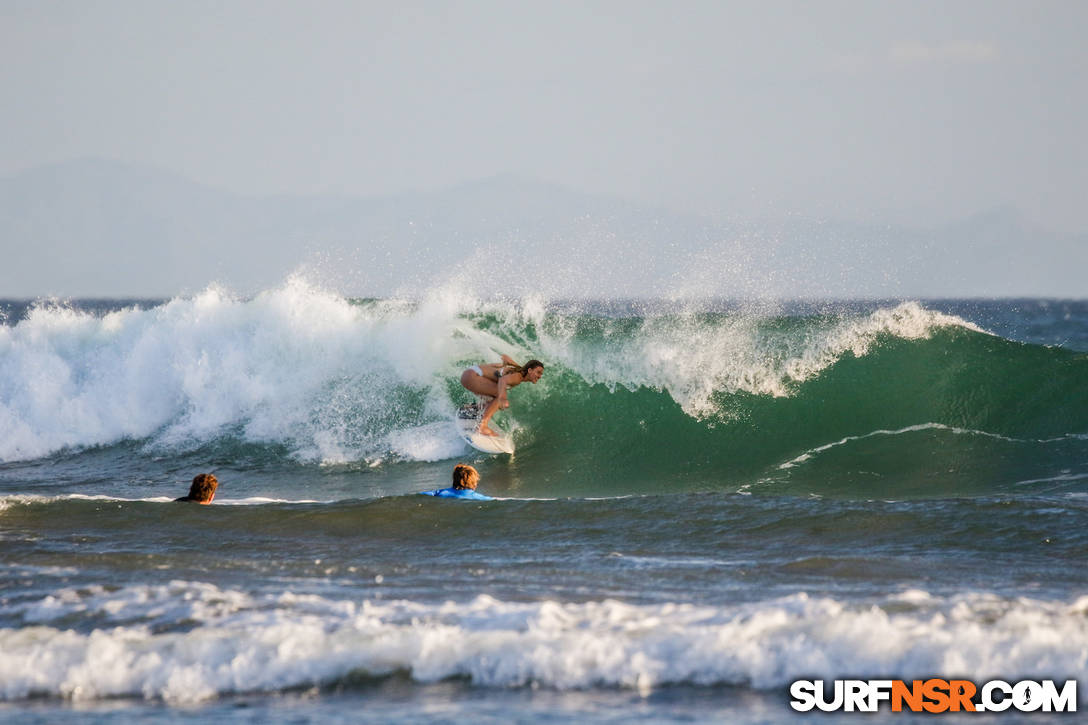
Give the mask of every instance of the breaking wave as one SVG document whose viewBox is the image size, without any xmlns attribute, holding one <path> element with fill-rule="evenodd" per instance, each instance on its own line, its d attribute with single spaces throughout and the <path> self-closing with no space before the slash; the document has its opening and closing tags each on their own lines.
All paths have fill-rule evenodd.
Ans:
<svg viewBox="0 0 1088 725">
<path fill-rule="evenodd" d="M 287 592 L 257 596 L 204 583 L 177 581 L 158 586 L 68 588 L 8 609 L 22 626 L 0 630 L 0 696 L 9 701 L 38 695 L 82 700 L 122 696 L 190 703 L 232 693 L 334 686 L 402 673 L 423 684 L 456 677 L 482 687 L 542 686 L 561 690 L 616 686 L 644 691 L 663 686 L 728 684 L 759 689 L 779 688 L 800 677 L 844 678 L 859 673 L 908 679 L 921 673 L 950 673 L 976 680 L 1025 678 L 1084 671 L 1088 639 L 1088 597 L 1068 602 L 969 594 L 942 599 L 914 589 L 865 605 L 802 594 L 736 606 L 634 605 L 609 600 L 581 603 L 507 602 L 481 595 L 467 602 L 426 605 L 409 601 L 341 600 Z M 70 628 L 75 615 L 83 627 Z"/>
<path fill-rule="evenodd" d="M 927 446 L 953 447 L 957 461 L 1007 460 L 1015 482 L 1080 471 L 1083 434 L 1088 433 L 1088 361 L 1082 353 L 1002 339 L 963 319 L 908 301 L 861 311 L 790 313 L 773 306 L 630 305 L 620 312 L 589 303 L 556 305 L 540 299 L 488 302 L 440 288 L 418 300 L 352 301 L 296 278 L 247 300 L 217 288 L 155 304 L 99 311 L 39 303 L 20 320 L 0 327 L 0 462 L 22 461 L 95 447 L 132 444 L 151 452 L 185 452 L 208 446 L 260 446 L 270 455 L 305 463 L 380 465 L 453 458 L 466 452 L 450 421 L 455 407 L 469 398 L 456 382 L 461 368 L 503 352 L 548 363 L 544 381 L 512 393 L 513 408 L 500 416 L 514 430 L 520 455 L 544 471 L 580 466 L 600 470 L 599 481 L 639 479 L 639 471 L 694 470 L 695 486 L 804 478 L 804 469 L 833 460 L 837 447 L 904 463 L 914 474 Z M 1053 445 L 1057 439 L 1074 452 L 1046 470 L 1018 465 L 1024 447 Z"/>
</svg>

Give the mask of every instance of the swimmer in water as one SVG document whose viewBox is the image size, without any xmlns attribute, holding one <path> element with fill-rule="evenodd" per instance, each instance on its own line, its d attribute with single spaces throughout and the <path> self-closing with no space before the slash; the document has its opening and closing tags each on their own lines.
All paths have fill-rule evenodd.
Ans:
<svg viewBox="0 0 1088 725">
<path fill-rule="evenodd" d="M 188 495 L 174 500 L 177 502 L 192 502 L 205 505 L 211 504 L 216 494 L 218 483 L 217 478 L 212 474 L 202 474 L 197 475 L 193 480 Z"/>
<path fill-rule="evenodd" d="M 472 466 L 460 463 L 454 467 L 451 487 L 432 491 L 420 492 L 423 494 L 443 498 L 459 498 L 473 500 L 494 500 L 490 497 L 481 494 L 476 490 L 480 477 L 478 471 Z"/>
<path fill-rule="evenodd" d="M 507 355 L 501 355 L 502 362 L 474 365 L 466 369 L 462 374 L 460 381 L 463 387 L 480 396 L 491 398 L 485 409 L 478 429 L 481 434 L 492 436 L 499 435 L 488 427 L 488 422 L 497 410 L 509 407 L 506 391 L 524 382 L 537 383 L 543 374 L 544 364 L 538 360 L 530 360 L 523 366 L 519 365 Z"/>
</svg>

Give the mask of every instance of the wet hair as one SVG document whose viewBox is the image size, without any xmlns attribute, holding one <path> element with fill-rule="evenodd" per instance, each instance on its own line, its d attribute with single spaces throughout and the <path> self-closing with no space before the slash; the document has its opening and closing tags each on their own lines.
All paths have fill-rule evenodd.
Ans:
<svg viewBox="0 0 1088 725">
<path fill-rule="evenodd" d="M 218 482 L 217 478 L 212 474 L 208 473 L 202 473 L 194 477 L 188 496 L 189 499 L 200 502 L 210 501 L 214 495 L 217 488 Z"/>
<path fill-rule="evenodd" d="M 502 375 L 510 373 L 519 373 L 523 375 L 533 368 L 538 367 L 542 368 L 545 366 L 541 361 L 534 359 L 528 361 L 525 365 L 504 365 L 500 371 Z"/>
<path fill-rule="evenodd" d="M 454 490 L 471 489 L 476 489 L 480 477 L 478 471 L 470 465 L 458 463 L 453 470 L 452 482 Z"/>
</svg>

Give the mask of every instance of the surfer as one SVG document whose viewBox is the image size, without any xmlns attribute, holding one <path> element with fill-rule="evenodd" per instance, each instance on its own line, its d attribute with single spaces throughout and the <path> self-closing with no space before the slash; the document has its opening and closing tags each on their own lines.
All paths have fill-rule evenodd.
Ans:
<svg viewBox="0 0 1088 725">
<path fill-rule="evenodd" d="M 211 504 L 215 496 L 218 483 L 217 478 L 212 474 L 206 474 L 202 473 L 194 477 L 188 495 L 180 498 L 175 499 L 175 502 L 193 502 L 204 505 Z"/>
<path fill-rule="evenodd" d="M 541 378 L 544 366 L 541 361 L 533 359 L 522 366 L 506 355 L 501 355 L 501 363 L 489 363 L 470 366 L 462 374 L 460 382 L 468 391 L 490 399 L 483 413 L 478 429 L 481 434 L 492 436 L 499 435 L 488 427 L 488 422 L 497 410 L 508 408 L 507 390 L 527 381 L 535 384 Z"/>
<path fill-rule="evenodd" d="M 424 495 L 446 498 L 460 498 L 474 500 L 493 500 L 491 497 L 481 494 L 476 491 L 480 476 L 477 470 L 471 465 L 458 463 L 453 470 L 452 487 L 432 491 L 420 492 Z"/>
</svg>

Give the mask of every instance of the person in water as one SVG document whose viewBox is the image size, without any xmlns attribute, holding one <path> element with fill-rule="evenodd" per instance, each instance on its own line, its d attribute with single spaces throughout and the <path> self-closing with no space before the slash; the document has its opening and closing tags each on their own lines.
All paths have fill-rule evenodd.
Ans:
<svg viewBox="0 0 1088 725">
<path fill-rule="evenodd" d="M 497 410 L 509 407 L 507 393 L 509 389 L 527 381 L 536 384 L 542 376 L 544 365 L 538 360 L 530 360 L 522 367 L 507 355 L 501 355 L 502 362 L 472 365 L 463 372 L 460 381 L 463 387 L 474 393 L 491 399 L 484 410 L 478 430 L 482 434 L 492 436 L 499 435 L 488 427 L 488 422 Z"/>
<path fill-rule="evenodd" d="M 460 498 L 474 500 L 493 500 L 491 497 L 481 494 L 476 491 L 480 476 L 477 470 L 470 465 L 458 463 L 453 469 L 452 486 L 448 488 L 432 491 L 420 492 L 424 495 L 446 498 Z"/>
<path fill-rule="evenodd" d="M 205 505 L 212 503 L 215 496 L 218 484 L 217 478 L 212 474 L 206 474 L 202 473 L 194 477 L 188 495 L 174 500 L 177 502 L 193 502 Z"/>
</svg>

